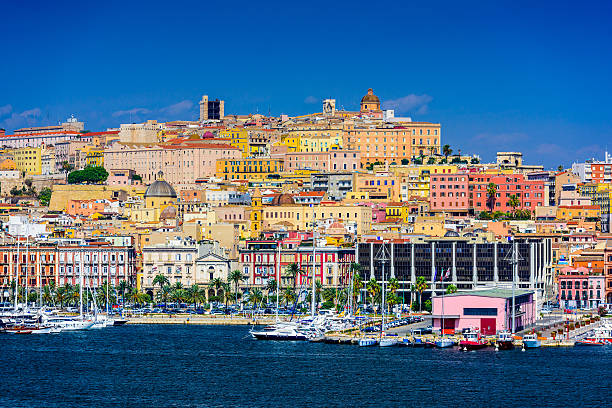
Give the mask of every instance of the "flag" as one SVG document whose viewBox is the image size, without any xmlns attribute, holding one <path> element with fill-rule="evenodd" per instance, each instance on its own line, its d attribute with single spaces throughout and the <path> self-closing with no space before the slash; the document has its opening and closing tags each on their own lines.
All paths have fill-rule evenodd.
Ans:
<svg viewBox="0 0 612 408">
<path fill-rule="evenodd" d="M 437 269 L 434 269 L 433 283 L 434 282 L 435 282 L 437 274 Z"/>
<path fill-rule="evenodd" d="M 445 274 L 443 279 L 449 279 L 450 277 L 451 272 L 450 268 L 447 268 L 447 270 Z"/>
</svg>

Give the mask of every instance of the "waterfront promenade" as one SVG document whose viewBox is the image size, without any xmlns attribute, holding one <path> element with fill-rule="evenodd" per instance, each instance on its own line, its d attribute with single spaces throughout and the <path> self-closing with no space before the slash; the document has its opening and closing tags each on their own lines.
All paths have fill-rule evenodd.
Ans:
<svg viewBox="0 0 612 408">
<path fill-rule="evenodd" d="M 255 317 L 233 316 L 226 316 L 222 315 L 218 316 L 184 315 L 146 315 L 148 316 L 127 317 L 127 324 L 179 324 L 202 325 L 225 325 L 229 326 L 234 325 L 265 325 L 274 323 L 277 319 L 273 316 L 259 316 Z M 289 320 L 284 318 L 279 318 L 282 320 Z"/>
</svg>

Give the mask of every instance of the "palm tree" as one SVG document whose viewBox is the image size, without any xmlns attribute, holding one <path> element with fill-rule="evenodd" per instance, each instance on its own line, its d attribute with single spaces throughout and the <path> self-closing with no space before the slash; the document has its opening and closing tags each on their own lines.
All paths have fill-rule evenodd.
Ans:
<svg viewBox="0 0 612 408">
<path fill-rule="evenodd" d="M 447 162 L 448 158 L 448 156 L 452 154 L 453 150 L 449 147 L 451 146 L 447 144 L 445 144 L 442 149 L 443 153 Z"/>
<path fill-rule="evenodd" d="M 370 296 L 370 301 L 373 307 L 374 307 L 380 296 L 381 290 L 381 288 L 375 278 L 372 278 L 367 284 L 367 291 Z"/>
<path fill-rule="evenodd" d="M 323 286 L 320 280 L 316 280 L 315 285 L 315 302 L 317 309 L 318 307 L 318 305 L 322 298 L 322 294 Z"/>
<path fill-rule="evenodd" d="M 260 288 L 255 288 L 251 291 L 249 299 L 255 308 L 256 307 L 260 304 L 263 299 L 263 294 Z"/>
<path fill-rule="evenodd" d="M 295 292 L 292 288 L 286 287 L 288 288 L 285 288 L 282 294 L 283 301 L 284 301 L 286 305 L 290 305 L 289 304 L 294 302 L 296 298 L 296 296 Z"/>
<path fill-rule="evenodd" d="M 215 296 L 218 296 L 218 291 L 222 288 L 224 283 L 221 279 L 222 278 L 215 278 L 209 282 L 209 288 L 211 288 L 215 290 Z"/>
<path fill-rule="evenodd" d="M 489 207 L 491 212 L 493 211 L 495 202 L 496 200 L 497 189 L 497 185 L 495 183 L 491 182 L 490 182 L 487 187 L 487 195 L 488 197 L 487 204 Z"/>
<path fill-rule="evenodd" d="M 187 289 L 186 297 L 188 301 L 192 303 L 194 307 L 194 309 L 196 308 L 198 304 L 205 300 L 205 295 L 198 285 L 197 284 L 193 284 L 190 288 Z"/>
<path fill-rule="evenodd" d="M 53 284 L 49 285 L 45 285 L 43 288 L 42 299 L 44 304 L 49 305 L 53 303 L 53 301 L 55 294 L 55 288 Z"/>
<path fill-rule="evenodd" d="M 514 195 L 510 195 L 508 202 L 508 206 L 509 204 L 513 209 L 513 213 L 517 212 L 516 211 L 516 207 L 520 206 L 520 202 L 517 196 L 513 194 Z"/>
<path fill-rule="evenodd" d="M 164 307 L 167 307 L 167 302 L 172 292 L 172 287 L 168 284 L 167 284 L 163 286 L 157 294 L 158 301 L 162 302 L 164 303 Z"/>
<path fill-rule="evenodd" d="M 270 303 L 270 295 L 273 291 L 275 293 L 277 289 L 277 283 L 275 279 L 269 279 L 267 283 L 265 289 L 267 293 L 267 303 Z"/>
<path fill-rule="evenodd" d="M 294 290 L 295 290 L 297 281 L 297 275 L 302 273 L 302 272 L 297 263 L 290 263 L 286 268 L 286 274 L 292 278 L 292 285 Z"/>
<path fill-rule="evenodd" d="M 453 284 L 451 284 L 447 287 L 446 292 L 446 294 L 452 294 L 457 292 L 457 286 Z"/>
<path fill-rule="evenodd" d="M 151 299 L 149 295 L 145 293 L 135 290 L 130 292 L 130 300 L 135 304 L 142 305 L 146 303 L 150 302 Z"/>
<path fill-rule="evenodd" d="M 336 289 L 332 288 L 325 288 L 322 293 L 323 300 L 326 302 L 332 301 L 334 302 L 334 306 L 336 306 L 337 302 L 336 301 L 337 293 Z"/>
<path fill-rule="evenodd" d="M 416 281 L 415 285 L 414 286 L 414 290 L 419 293 L 419 312 L 423 311 L 422 310 L 422 293 L 426 290 L 427 290 L 429 286 L 424 276 L 419 276 Z"/>
<path fill-rule="evenodd" d="M 129 284 L 124 280 L 121 280 L 117 288 L 122 300 L 123 308 L 125 305 L 125 295 L 129 288 Z"/>
<path fill-rule="evenodd" d="M 108 292 L 108 300 L 109 304 L 113 304 L 117 301 L 113 290 L 105 280 L 96 295 L 96 300 L 97 304 L 101 307 L 106 307 L 107 299 L 107 290 Z"/>
<path fill-rule="evenodd" d="M 391 293 L 395 294 L 399 288 L 399 283 L 398 279 L 394 278 L 390 278 L 387 284 L 388 288 Z"/>
<path fill-rule="evenodd" d="M 67 300 L 68 294 L 66 291 L 66 288 L 67 287 L 63 286 L 58 288 L 57 289 L 55 293 L 55 301 L 60 304 L 60 308 L 63 308 L 64 304 Z"/>
<path fill-rule="evenodd" d="M 231 271 L 228 277 L 228 281 L 234 283 L 235 289 L 235 295 L 236 305 L 238 305 L 238 286 L 239 284 L 243 279 L 242 273 L 238 270 Z"/>
<path fill-rule="evenodd" d="M 170 282 L 167 276 L 163 275 L 165 274 L 158 273 L 154 278 L 152 284 L 154 288 L 156 286 L 154 285 L 159 285 L 160 289 L 165 285 L 170 284 Z"/>
</svg>

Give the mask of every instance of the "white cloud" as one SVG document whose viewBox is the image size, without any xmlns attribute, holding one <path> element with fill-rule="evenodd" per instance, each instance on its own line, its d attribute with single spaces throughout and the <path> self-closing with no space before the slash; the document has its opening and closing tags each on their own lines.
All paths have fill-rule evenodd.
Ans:
<svg viewBox="0 0 612 408">
<path fill-rule="evenodd" d="M 12 107 L 9 103 L 8 105 L 0 106 L 0 117 L 6 116 L 12 112 Z"/>
<path fill-rule="evenodd" d="M 159 110 L 161 114 L 162 113 L 175 116 L 185 113 L 189 111 L 193 108 L 194 104 L 191 100 L 185 100 L 162 108 Z"/>
<path fill-rule="evenodd" d="M 14 112 L 8 117 L 0 122 L 0 127 L 8 130 L 21 128 L 26 127 L 34 126 L 38 124 L 41 111 L 39 108 L 34 108 L 18 113 Z M 6 105 L 0 108 L 1 112 L 3 112 L 5 116 L 13 111 L 11 105 Z"/>
<path fill-rule="evenodd" d="M 411 94 L 406 96 L 391 100 L 384 101 L 382 105 L 384 109 L 393 109 L 399 113 L 403 113 L 414 112 L 418 114 L 422 114 L 426 113 L 428 109 L 428 105 L 433 99 L 432 97 L 426 94 L 419 95 Z"/>
<path fill-rule="evenodd" d="M 523 142 L 527 141 L 530 137 L 526 134 L 521 132 L 510 132 L 506 133 L 482 133 L 472 137 L 472 141 L 480 144 L 497 145 L 504 145 L 515 144 L 519 142 Z"/>
<path fill-rule="evenodd" d="M 310 95 L 312 96 L 308 96 L 304 99 L 304 103 L 309 104 L 315 104 L 319 102 L 319 99 L 314 96 Z"/>
<path fill-rule="evenodd" d="M 111 113 L 113 117 L 118 117 L 132 115 L 148 114 L 152 112 L 151 111 L 145 108 L 135 108 L 127 110 L 122 110 Z"/>
</svg>

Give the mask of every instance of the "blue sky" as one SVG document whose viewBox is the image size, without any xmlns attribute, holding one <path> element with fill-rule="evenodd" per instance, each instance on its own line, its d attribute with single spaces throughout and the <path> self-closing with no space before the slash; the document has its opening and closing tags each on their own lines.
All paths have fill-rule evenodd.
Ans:
<svg viewBox="0 0 612 408">
<path fill-rule="evenodd" d="M 490 161 L 497 150 L 523 150 L 526 161 L 551 167 L 601 155 L 608 146 L 612 151 L 612 83 L 612 7 L 611 2 L 472 2 L 468 1 L 370 2 L 246 2 L 168 1 L 43 2 L 10 0 L 1 2 L 3 62 L 0 66 L 0 126 L 10 131 L 22 126 L 54 123 L 74 113 L 92 130 L 101 130 L 131 121 L 197 118 L 197 102 L 203 93 L 226 100 L 226 113 L 264 113 L 297 115 L 319 110 L 322 98 L 332 97 L 347 109 L 355 109 L 367 88 L 372 87 L 385 105 L 416 120 L 441 122 L 443 142 L 466 153 L 478 153 Z"/>
</svg>

